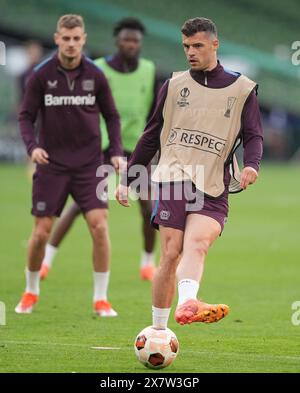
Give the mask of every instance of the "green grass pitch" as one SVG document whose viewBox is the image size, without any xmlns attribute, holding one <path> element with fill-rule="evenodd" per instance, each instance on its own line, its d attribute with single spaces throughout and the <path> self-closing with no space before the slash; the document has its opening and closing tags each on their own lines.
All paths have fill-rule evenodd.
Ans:
<svg viewBox="0 0 300 393">
<path fill-rule="evenodd" d="M 0 196 L 0 301 L 5 303 L 7 312 L 6 325 L 0 327 L 0 372 L 151 372 L 137 362 L 133 349 L 134 338 L 141 329 L 151 324 L 151 287 L 149 283 L 140 281 L 138 267 L 141 245 L 140 220 L 137 203 L 130 209 L 125 209 L 112 202 L 110 212 L 110 230 L 112 242 L 112 271 L 110 287 L 110 298 L 120 317 L 111 319 L 99 319 L 92 314 L 92 287 L 91 242 L 83 219 L 79 218 L 62 245 L 48 280 L 42 283 L 40 301 L 32 315 L 16 315 L 13 310 L 24 288 L 24 266 L 26 255 L 26 243 L 31 231 L 32 219 L 29 213 L 31 198 L 30 193 L 31 185 L 26 177 L 24 168 L 1 165 L 0 170 L 1 187 Z M 294 326 L 291 322 L 293 302 L 300 301 L 300 197 L 299 168 L 287 166 L 263 166 L 258 183 L 241 194 L 231 196 L 230 215 L 223 234 L 210 251 L 200 293 L 201 298 L 209 302 L 223 302 L 230 305 L 231 313 L 222 321 L 213 325 L 196 324 L 181 327 L 174 322 L 172 313 L 169 326 L 176 334 L 180 343 L 180 352 L 175 362 L 160 373 L 177 372 L 300 372 L 300 326 Z M 120 349 L 108 350 L 96 350 L 91 347 L 112 347 Z"/>
</svg>

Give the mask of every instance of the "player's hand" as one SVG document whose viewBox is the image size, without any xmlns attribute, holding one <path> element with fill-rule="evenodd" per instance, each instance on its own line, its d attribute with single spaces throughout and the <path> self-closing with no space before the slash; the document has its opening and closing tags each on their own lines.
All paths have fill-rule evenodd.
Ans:
<svg viewBox="0 0 300 393">
<path fill-rule="evenodd" d="M 249 184 L 254 184 L 258 177 L 258 175 L 257 171 L 253 168 L 248 166 L 243 169 L 241 173 L 241 178 L 240 185 L 242 189 L 246 189 L 247 188 Z"/>
<path fill-rule="evenodd" d="M 128 201 L 128 193 L 129 187 L 119 184 L 115 192 L 115 196 L 117 200 L 122 206 L 126 207 L 130 207 L 130 205 Z"/>
<path fill-rule="evenodd" d="M 49 163 L 49 156 L 47 152 L 44 149 L 40 148 L 35 148 L 32 152 L 31 156 L 31 160 L 35 163 L 42 165 L 50 164 Z"/>
<path fill-rule="evenodd" d="M 120 173 L 125 172 L 125 171 L 127 167 L 127 162 L 123 157 L 119 156 L 112 156 L 111 158 L 111 162 L 117 172 Z"/>
</svg>

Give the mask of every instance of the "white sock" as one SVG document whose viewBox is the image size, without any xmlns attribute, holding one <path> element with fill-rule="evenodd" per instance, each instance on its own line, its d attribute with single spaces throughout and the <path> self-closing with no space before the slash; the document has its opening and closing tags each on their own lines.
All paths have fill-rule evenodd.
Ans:
<svg viewBox="0 0 300 393">
<path fill-rule="evenodd" d="M 107 300 L 107 292 L 109 281 L 110 272 L 109 271 L 107 272 L 93 272 L 94 278 L 94 292 L 93 301 L 95 302 L 101 300 Z"/>
<path fill-rule="evenodd" d="M 149 253 L 145 251 L 143 251 L 141 255 L 140 266 L 143 267 L 151 265 L 154 265 L 155 257 L 153 252 Z"/>
<path fill-rule="evenodd" d="M 58 250 L 58 248 L 51 245 L 52 244 L 47 244 L 46 247 L 45 254 L 43 262 L 45 264 L 50 268 L 51 268 L 53 261 L 54 258 Z"/>
<path fill-rule="evenodd" d="M 27 267 L 26 270 L 26 287 L 25 291 L 26 293 L 29 292 L 36 295 L 39 295 L 40 272 L 38 271 L 30 272 Z"/>
<path fill-rule="evenodd" d="M 153 327 L 159 329 L 166 329 L 167 327 L 169 317 L 171 309 L 172 308 L 159 308 L 152 306 L 152 317 Z"/>
<path fill-rule="evenodd" d="M 178 282 L 178 305 L 182 304 L 189 299 L 197 299 L 197 295 L 199 288 L 199 284 L 197 281 L 190 279 L 183 279 Z"/>
</svg>

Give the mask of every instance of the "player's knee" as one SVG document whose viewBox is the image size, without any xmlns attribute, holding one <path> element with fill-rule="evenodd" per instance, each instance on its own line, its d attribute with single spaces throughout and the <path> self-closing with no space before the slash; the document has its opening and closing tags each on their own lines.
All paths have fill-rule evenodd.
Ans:
<svg viewBox="0 0 300 393">
<path fill-rule="evenodd" d="M 207 239 L 203 239 L 199 240 L 196 240 L 192 242 L 189 246 L 189 248 L 192 252 L 200 257 L 204 257 L 207 255 L 210 245 L 210 241 Z"/>
<path fill-rule="evenodd" d="M 33 232 L 33 238 L 36 244 L 46 244 L 49 239 L 51 231 L 51 230 L 52 229 L 47 226 L 39 226 L 35 228 Z"/>
<path fill-rule="evenodd" d="M 169 247 L 165 250 L 164 250 L 162 254 L 163 264 L 164 266 L 168 266 L 171 270 L 172 268 L 176 269 L 176 265 L 180 255 L 180 251 L 178 249 Z"/>
<path fill-rule="evenodd" d="M 100 241 L 107 237 L 108 232 L 107 223 L 105 222 L 95 222 L 90 226 L 93 239 L 97 241 Z"/>
</svg>

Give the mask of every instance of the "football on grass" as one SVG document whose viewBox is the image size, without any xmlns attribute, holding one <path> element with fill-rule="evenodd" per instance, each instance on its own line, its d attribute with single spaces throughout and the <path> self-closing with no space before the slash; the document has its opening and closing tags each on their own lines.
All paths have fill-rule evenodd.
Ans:
<svg viewBox="0 0 300 393">
<path fill-rule="evenodd" d="M 136 355 L 139 361 L 144 365 L 149 368 L 154 369 L 160 369 L 169 366 L 175 359 L 178 353 L 179 349 L 179 344 L 176 335 L 170 329 L 158 330 L 150 326 L 142 330 L 137 336 L 135 340 L 134 347 Z"/>
</svg>

